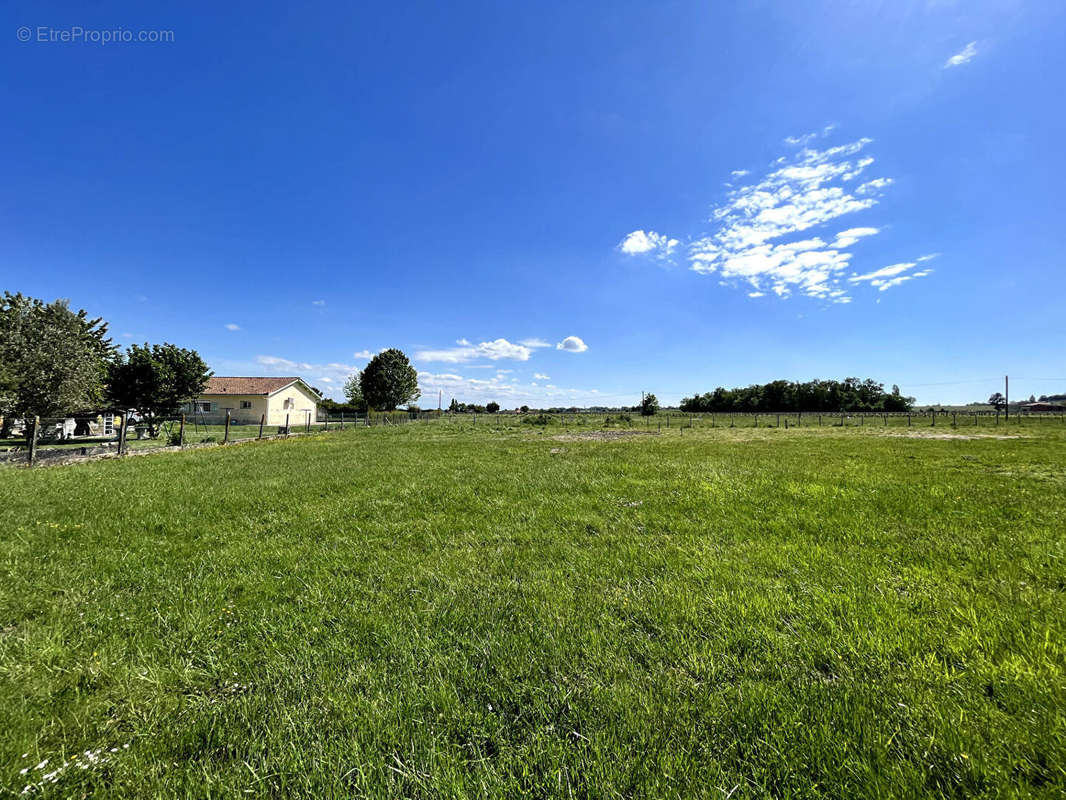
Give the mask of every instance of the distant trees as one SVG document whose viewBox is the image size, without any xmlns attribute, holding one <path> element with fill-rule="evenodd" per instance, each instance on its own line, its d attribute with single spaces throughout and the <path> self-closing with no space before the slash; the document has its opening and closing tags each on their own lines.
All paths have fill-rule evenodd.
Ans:
<svg viewBox="0 0 1066 800">
<path fill-rule="evenodd" d="M 395 410 L 397 406 L 407 404 L 419 398 L 420 392 L 417 382 L 417 372 L 411 365 L 406 355 L 398 349 L 390 348 L 374 356 L 360 374 L 359 385 L 363 398 L 369 407 L 379 410 Z"/>
<path fill-rule="evenodd" d="M 696 412 L 786 412 L 801 411 L 828 412 L 851 411 L 908 411 L 912 406 L 915 398 L 903 396 L 897 386 L 893 386 L 891 392 L 885 392 L 883 384 L 867 379 L 848 378 L 843 381 L 827 380 L 815 380 L 803 383 L 780 380 L 764 384 L 732 389 L 718 387 L 714 391 L 683 399 L 680 405 L 681 411 Z"/>
<path fill-rule="evenodd" d="M 988 399 L 987 403 L 998 411 L 1004 409 L 1007 404 L 1006 399 L 1003 394 L 999 392 L 994 392 Z"/>
<path fill-rule="evenodd" d="M 659 409 L 659 403 L 656 396 L 652 392 L 644 395 L 641 405 L 639 407 L 640 414 L 643 416 L 651 416 L 657 413 Z"/>
<path fill-rule="evenodd" d="M 493 401 L 486 404 L 485 409 L 486 413 L 498 413 L 500 410 L 500 404 L 494 401 Z"/>
<path fill-rule="evenodd" d="M 366 412 L 367 408 L 367 404 L 365 400 L 361 386 L 363 371 L 360 371 L 351 375 L 344 384 L 343 391 L 350 409 L 358 413 Z"/>
<path fill-rule="evenodd" d="M 109 405 L 122 410 L 134 410 L 147 426 L 149 436 L 155 437 L 160 419 L 177 414 L 182 404 L 192 400 L 202 393 L 212 373 L 196 351 L 178 347 L 172 344 L 146 345 L 132 345 L 125 354 L 118 354 L 109 365 L 105 398 Z"/>
<path fill-rule="evenodd" d="M 5 292 L 0 302 L 0 412 L 4 417 L 4 435 L 8 432 L 13 416 L 53 416 L 92 409 L 102 403 L 108 363 L 114 358 L 115 347 L 107 336 L 107 324 L 99 318 L 90 319 L 84 310 L 72 311 L 64 299 L 47 304 L 37 299 Z"/>
</svg>

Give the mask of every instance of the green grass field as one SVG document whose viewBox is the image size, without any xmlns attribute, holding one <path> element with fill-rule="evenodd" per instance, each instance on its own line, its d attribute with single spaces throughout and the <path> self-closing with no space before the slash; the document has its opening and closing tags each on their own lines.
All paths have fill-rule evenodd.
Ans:
<svg viewBox="0 0 1066 800">
<path fill-rule="evenodd" d="M 1066 789 L 1066 428 L 1059 420 L 976 430 L 878 428 L 698 428 L 599 438 L 598 428 L 492 424 L 481 419 L 356 429 L 297 439 L 39 469 L 0 468 L 0 794 L 60 797 L 899 797 L 1062 797 Z"/>
</svg>

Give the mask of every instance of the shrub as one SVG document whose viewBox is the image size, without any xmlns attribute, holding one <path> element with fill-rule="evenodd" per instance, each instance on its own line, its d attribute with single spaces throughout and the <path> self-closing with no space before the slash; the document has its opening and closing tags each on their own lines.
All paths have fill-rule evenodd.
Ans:
<svg viewBox="0 0 1066 800">
<path fill-rule="evenodd" d="M 533 416 L 524 418 L 522 423 L 527 424 L 545 426 L 551 423 L 554 419 L 549 415 L 542 413 Z"/>
</svg>

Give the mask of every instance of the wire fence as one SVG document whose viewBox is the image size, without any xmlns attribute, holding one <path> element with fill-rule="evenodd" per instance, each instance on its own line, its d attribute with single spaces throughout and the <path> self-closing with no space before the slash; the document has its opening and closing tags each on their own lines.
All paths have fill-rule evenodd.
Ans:
<svg viewBox="0 0 1066 800">
<path fill-rule="evenodd" d="M 662 411 L 647 417 L 635 412 L 590 412 L 580 411 L 475 413 L 471 412 L 409 411 L 328 414 L 320 408 L 317 413 L 286 414 L 284 420 L 268 424 L 266 414 L 255 421 L 233 418 L 228 411 L 223 422 L 187 415 L 150 419 L 122 413 L 76 414 L 68 416 L 0 420 L 0 463 L 19 464 L 59 463 L 96 457 L 125 455 L 170 449 L 174 450 L 325 433 L 369 427 L 432 423 L 455 429 L 492 427 L 498 429 L 550 426 L 578 430 L 610 429 L 658 432 L 704 428 L 777 428 L 848 427 L 990 429 L 1048 421 L 1066 424 L 1066 411 L 1029 412 L 978 410 L 929 410 L 906 412 L 699 412 Z"/>
<path fill-rule="evenodd" d="M 402 425 L 438 417 L 437 412 L 412 412 L 408 411 L 328 414 L 320 408 L 317 413 L 286 414 L 269 423 L 265 414 L 257 420 L 239 419 L 227 412 L 222 422 L 199 415 L 186 415 L 149 419 L 128 413 L 77 414 L 66 416 L 22 418 L 5 421 L 0 417 L 0 463 L 53 463 L 105 456 L 115 456 L 171 449 L 179 449 L 308 435 L 364 427 Z"/>
</svg>

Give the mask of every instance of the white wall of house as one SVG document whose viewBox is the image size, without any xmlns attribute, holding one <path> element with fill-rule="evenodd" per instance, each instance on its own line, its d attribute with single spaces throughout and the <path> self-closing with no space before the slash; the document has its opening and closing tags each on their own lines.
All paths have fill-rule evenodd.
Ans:
<svg viewBox="0 0 1066 800">
<path fill-rule="evenodd" d="M 316 420 L 318 397 L 301 383 L 297 382 L 277 392 L 269 397 L 269 408 L 267 412 L 267 425 L 284 425 L 288 414 L 290 426 L 304 425 L 310 415 L 311 424 L 315 424 Z"/>
<path fill-rule="evenodd" d="M 258 424 L 262 415 L 267 413 L 268 397 L 261 395 L 203 395 L 192 404 L 183 411 L 191 420 L 194 416 L 196 421 L 203 421 L 209 424 L 224 424 L 227 409 L 231 410 L 231 421 L 240 424 Z M 210 405 L 210 410 L 202 410 L 206 405 Z"/>
</svg>

